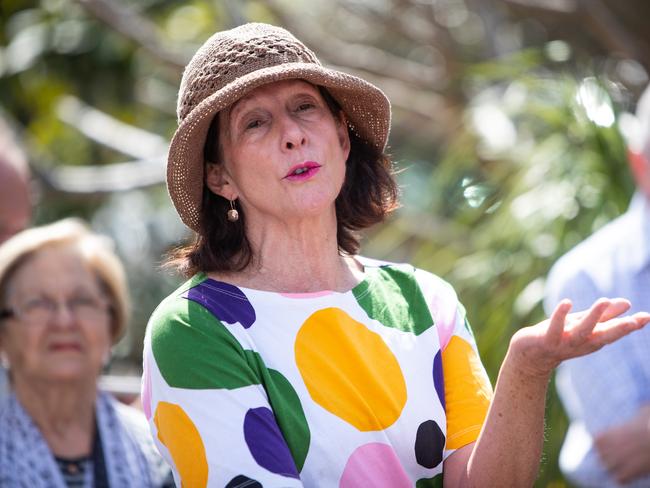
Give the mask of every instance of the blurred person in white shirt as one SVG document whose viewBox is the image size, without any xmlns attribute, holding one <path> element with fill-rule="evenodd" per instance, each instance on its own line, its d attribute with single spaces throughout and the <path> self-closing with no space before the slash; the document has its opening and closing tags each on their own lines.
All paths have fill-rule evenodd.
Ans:
<svg viewBox="0 0 650 488">
<path fill-rule="evenodd" d="M 565 475 L 578 486 L 606 488 L 622 486 L 637 488 L 650 487 L 650 362 L 647 357 L 650 350 L 650 329 L 637 331 L 591 355 L 568 360 L 558 368 L 556 384 L 558 392 L 570 419 L 570 426 L 560 454 L 560 466 Z M 650 309 L 650 85 L 639 100 L 635 116 L 629 115 L 621 120 L 622 131 L 628 140 L 630 166 L 636 182 L 637 190 L 626 213 L 606 225 L 562 257 L 551 270 L 546 288 L 545 309 L 550 312 L 562 298 L 570 298 L 578 310 L 602 296 L 616 296 L 628 299 L 633 304 L 630 313 Z"/>
</svg>

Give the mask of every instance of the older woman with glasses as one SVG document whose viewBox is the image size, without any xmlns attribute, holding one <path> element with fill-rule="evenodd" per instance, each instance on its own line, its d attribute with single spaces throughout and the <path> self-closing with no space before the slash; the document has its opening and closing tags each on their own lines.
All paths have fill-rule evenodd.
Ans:
<svg viewBox="0 0 650 488">
<path fill-rule="evenodd" d="M 0 415 L 0 486 L 59 487 L 156 487 L 171 483 L 168 470 L 156 453 L 139 412 L 120 404 L 97 388 L 98 376 L 109 358 L 110 348 L 124 333 L 128 314 L 128 295 L 123 267 L 104 238 L 91 233 L 77 220 L 67 220 L 21 232 L 0 246 L 0 354 L 9 371 L 12 393 Z"/>
</svg>

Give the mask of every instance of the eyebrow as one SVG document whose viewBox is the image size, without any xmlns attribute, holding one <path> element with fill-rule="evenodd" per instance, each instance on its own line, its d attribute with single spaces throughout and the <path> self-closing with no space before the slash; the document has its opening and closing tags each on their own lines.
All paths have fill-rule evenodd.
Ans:
<svg viewBox="0 0 650 488">
<path fill-rule="evenodd" d="M 253 94 L 249 93 L 240 98 L 228 107 L 226 114 L 228 119 L 231 119 L 233 115 L 237 112 L 237 108 L 242 106 L 241 105 L 243 104 L 241 103 L 254 98 Z"/>
<path fill-rule="evenodd" d="M 234 117 L 232 116 L 241 110 L 237 108 L 242 106 L 243 102 L 254 99 L 255 98 L 254 94 L 248 93 L 250 94 L 245 95 L 233 103 L 228 109 L 226 114 L 229 122 Z M 308 96 L 317 100 L 318 100 L 318 93 L 312 93 L 305 89 L 298 92 L 290 97 L 291 99 L 296 98 L 303 96 Z"/>
</svg>

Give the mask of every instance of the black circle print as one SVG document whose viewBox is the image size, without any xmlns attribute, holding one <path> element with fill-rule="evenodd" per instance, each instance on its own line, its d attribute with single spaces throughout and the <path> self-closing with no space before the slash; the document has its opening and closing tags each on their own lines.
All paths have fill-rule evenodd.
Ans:
<svg viewBox="0 0 650 488">
<path fill-rule="evenodd" d="M 419 425 L 417 432 L 415 446 L 415 453 L 418 464 L 427 468 L 434 468 L 442 461 L 444 444 L 445 444 L 445 437 L 441 430 L 436 422 L 432 420 L 428 420 Z"/>
<path fill-rule="evenodd" d="M 257 481 L 249 478 L 243 475 L 239 475 L 234 478 L 227 484 L 225 488 L 263 488 L 261 484 Z"/>
</svg>

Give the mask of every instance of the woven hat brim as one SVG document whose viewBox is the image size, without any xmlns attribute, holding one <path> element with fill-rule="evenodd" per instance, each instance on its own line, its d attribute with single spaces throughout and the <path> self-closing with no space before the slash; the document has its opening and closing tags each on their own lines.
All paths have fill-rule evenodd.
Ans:
<svg viewBox="0 0 650 488">
<path fill-rule="evenodd" d="M 377 87 L 360 78 L 315 64 L 299 63 L 288 63 L 258 70 L 236 79 L 200 102 L 180 124 L 173 137 L 169 148 L 167 168 L 167 186 L 170 197 L 182 221 L 191 229 L 198 232 L 203 189 L 204 147 L 207 132 L 215 114 L 227 107 L 255 88 L 265 84 L 288 79 L 301 79 L 326 88 L 342 107 L 352 128 L 362 138 L 381 150 L 385 148 L 390 128 L 390 104 L 384 93 Z"/>
</svg>

